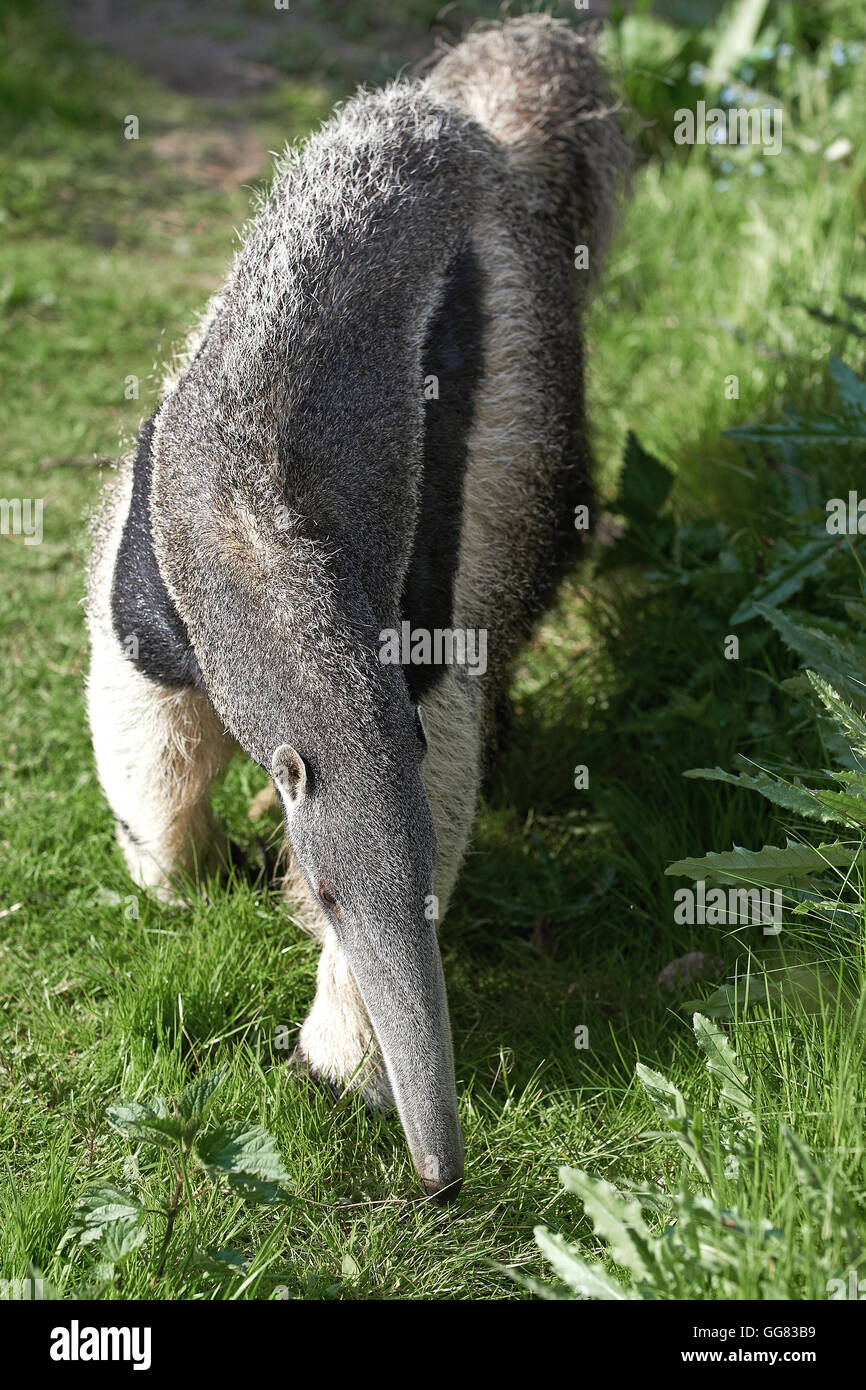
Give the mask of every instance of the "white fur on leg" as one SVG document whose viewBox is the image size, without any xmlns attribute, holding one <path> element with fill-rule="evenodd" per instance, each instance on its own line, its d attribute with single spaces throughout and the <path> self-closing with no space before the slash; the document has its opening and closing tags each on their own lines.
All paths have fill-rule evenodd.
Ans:
<svg viewBox="0 0 866 1390">
<path fill-rule="evenodd" d="M 131 877 L 141 887 L 154 890 L 167 901 L 173 897 L 169 882 L 178 871 L 192 872 L 219 842 L 207 795 L 212 781 L 225 765 L 235 746 L 203 692 L 192 688 L 164 687 L 145 676 L 125 653 L 114 630 L 111 612 L 111 590 L 115 560 L 132 491 L 129 460 L 99 519 L 96 545 L 91 567 L 88 615 L 91 643 L 91 662 L 87 685 L 87 703 L 98 775 L 118 823 L 117 834 Z"/>
<path fill-rule="evenodd" d="M 118 823 L 118 836 L 131 876 L 140 887 L 166 891 L 173 874 L 194 871 L 218 840 L 208 795 L 211 782 L 224 764 L 232 746 L 202 691 L 164 688 L 145 678 L 124 656 L 114 639 L 94 639 L 88 688 L 88 706 L 98 775 Z"/>
<path fill-rule="evenodd" d="M 362 1000 L 351 971 L 333 930 L 329 927 L 325 936 L 317 971 L 317 990 L 313 1005 L 300 1033 L 300 1049 L 313 1073 L 340 1089 L 360 1089 L 370 1104 L 382 1109 L 393 1107 L 393 1099 L 388 1081 L 382 1066 L 381 1056 Z"/>
</svg>

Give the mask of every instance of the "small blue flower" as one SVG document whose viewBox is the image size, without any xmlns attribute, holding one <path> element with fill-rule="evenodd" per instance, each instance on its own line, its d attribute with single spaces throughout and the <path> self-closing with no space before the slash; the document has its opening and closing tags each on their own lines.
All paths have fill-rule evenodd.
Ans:
<svg viewBox="0 0 866 1390">
<path fill-rule="evenodd" d="M 777 55 L 780 57 L 790 57 L 794 52 L 792 45 L 785 43 L 780 43 L 777 49 Z"/>
<path fill-rule="evenodd" d="M 705 66 L 699 62 L 693 62 L 689 64 L 688 75 L 688 80 L 691 85 L 700 85 L 703 83 L 706 71 Z"/>
<path fill-rule="evenodd" d="M 764 173 L 765 167 L 763 163 L 759 160 L 754 160 L 750 166 L 750 172 L 753 176 L 758 177 Z"/>
<path fill-rule="evenodd" d="M 834 65 L 839 66 L 845 65 L 847 61 L 847 56 L 844 44 L 838 41 L 834 41 L 831 46 L 830 55 L 831 61 Z"/>
</svg>

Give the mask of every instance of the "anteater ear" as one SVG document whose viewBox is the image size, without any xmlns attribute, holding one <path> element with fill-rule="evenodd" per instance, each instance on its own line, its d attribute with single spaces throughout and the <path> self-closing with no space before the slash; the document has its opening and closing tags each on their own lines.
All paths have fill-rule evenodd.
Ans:
<svg viewBox="0 0 866 1390">
<path fill-rule="evenodd" d="M 307 781 L 307 771 L 304 761 L 298 752 L 290 745 L 284 744 L 275 749 L 272 759 L 272 775 L 278 788 L 288 803 L 296 804 L 304 797 Z"/>
</svg>

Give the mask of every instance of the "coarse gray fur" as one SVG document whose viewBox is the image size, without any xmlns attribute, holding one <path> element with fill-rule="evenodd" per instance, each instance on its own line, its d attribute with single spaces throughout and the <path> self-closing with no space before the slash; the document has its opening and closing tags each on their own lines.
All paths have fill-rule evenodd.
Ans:
<svg viewBox="0 0 866 1390">
<path fill-rule="evenodd" d="M 515 653 L 576 553 L 575 507 L 590 502 L 589 458 L 583 414 L 580 315 L 587 277 L 574 269 L 574 246 L 587 244 L 593 270 L 603 255 L 628 158 L 589 41 L 562 23 L 536 15 L 475 30 L 424 78 L 360 93 L 302 147 L 285 155 L 230 275 L 165 389 L 147 448 L 147 501 L 136 501 L 132 459 L 126 459 L 97 524 L 88 609 L 92 655 L 88 697 L 97 765 L 136 881 L 167 896 L 176 870 L 199 864 L 216 835 L 207 790 L 237 744 L 272 774 L 283 802 L 295 884 L 322 945 L 316 999 L 301 1032 L 299 1055 L 313 1073 L 338 1086 L 361 1085 L 372 1102 L 396 1104 L 426 1192 L 453 1197 L 462 1181 L 463 1161 L 445 986 L 436 935 L 470 837 L 496 703 Z M 379 633 L 398 626 L 424 527 L 434 522 L 454 551 L 450 627 L 488 632 L 488 672 L 481 676 L 456 663 L 437 670 L 422 696 L 424 748 L 404 667 L 379 661 Z M 452 464 L 461 503 L 444 517 L 424 508 L 425 414 L 449 403 L 424 401 L 424 347 L 446 293 L 458 312 L 463 275 L 479 284 L 478 351 L 457 377 L 475 383 L 458 425 L 466 428 L 465 448 Z M 135 654 L 157 638 L 170 650 L 180 632 L 183 677 L 155 678 Z M 118 613 L 140 614 L 126 632 Z"/>
</svg>

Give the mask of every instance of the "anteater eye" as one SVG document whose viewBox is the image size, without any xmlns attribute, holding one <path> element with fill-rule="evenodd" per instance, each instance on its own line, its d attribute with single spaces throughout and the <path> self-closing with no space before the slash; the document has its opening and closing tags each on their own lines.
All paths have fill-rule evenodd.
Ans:
<svg viewBox="0 0 866 1390">
<path fill-rule="evenodd" d="M 335 891 L 332 885 L 324 881 L 320 881 L 318 888 L 318 894 L 321 901 L 333 912 L 339 916 L 339 910 Z"/>
</svg>

